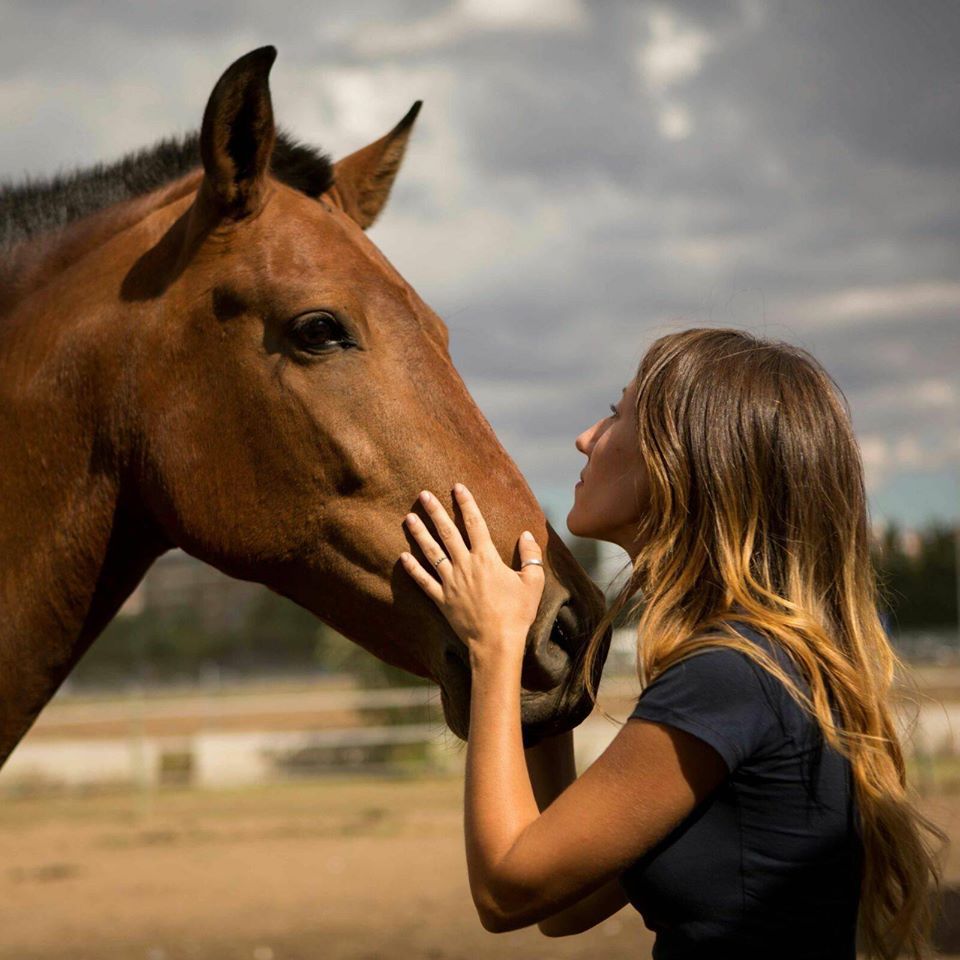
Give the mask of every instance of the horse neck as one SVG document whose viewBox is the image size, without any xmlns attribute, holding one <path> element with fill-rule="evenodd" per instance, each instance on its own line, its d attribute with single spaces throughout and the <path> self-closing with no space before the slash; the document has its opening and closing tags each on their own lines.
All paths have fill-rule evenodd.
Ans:
<svg viewBox="0 0 960 960">
<path fill-rule="evenodd" d="M 5 466 L 0 483 L 0 600 L 0 758 L 1 764 L 92 642 L 98 636 L 142 578 L 154 559 L 169 547 L 135 505 L 127 503 L 115 477 L 79 467 L 68 482 L 43 482 L 36 471 L 39 464 L 55 479 L 71 461 L 57 447 L 77 449 L 74 439 L 53 435 L 51 444 L 41 443 L 33 432 L 23 446 L 31 451 L 28 463 L 6 449 L 0 449 Z M 3 448 L 12 433 L 3 422 Z M 10 483 L 11 474 L 22 479 Z"/>
<path fill-rule="evenodd" d="M 0 317 L 16 310 L 21 303 L 52 277 L 56 276 L 112 238 L 138 224 L 151 214 L 194 195 L 202 179 L 202 170 L 197 169 L 149 193 L 123 201 L 93 213 L 62 228 L 40 235 L 6 250 L 0 250 Z"/>
<path fill-rule="evenodd" d="M 125 449 L 123 411 L 111 396 L 110 365 L 102 363 L 104 346 L 117 339 L 99 326 L 100 305 L 91 307 L 54 276 L 21 297 L 0 321 L 0 529 L 0 764 L 12 749 L 82 655 L 122 605 L 156 557 L 170 547 L 142 509 L 126 472 L 133 451 Z"/>
</svg>

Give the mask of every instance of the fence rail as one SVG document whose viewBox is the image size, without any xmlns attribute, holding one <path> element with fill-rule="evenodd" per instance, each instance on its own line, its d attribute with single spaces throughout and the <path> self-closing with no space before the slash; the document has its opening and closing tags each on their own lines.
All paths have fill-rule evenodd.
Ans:
<svg viewBox="0 0 960 960">
<path fill-rule="evenodd" d="M 180 719 L 195 717 L 238 717 L 278 713 L 321 713 L 395 708 L 440 707 L 439 689 L 431 686 L 373 689 L 307 690 L 246 693 L 193 693 L 170 698 L 160 698 L 135 694 L 120 701 L 97 702 L 70 698 L 52 703 L 38 721 L 38 729 L 42 731 L 45 726 L 65 727 L 130 721 L 132 717 L 142 720 Z"/>
<path fill-rule="evenodd" d="M 440 711 L 439 690 L 434 686 L 374 689 L 275 690 L 237 693 L 226 691 L 165 697 L 134 695 L 119 701 L 94 701 L 62 698 L 50 705 L 0 773 L 0 789 L 122 784 L 151 788 L 168 781 L 207 787 L 263 782 L 312 773 L 386 765 L 410 757 L 403 747 L 416 747 L 416 759 L 428 767 L 445 766 L 445 752 L 455 757 Z M 383 710 L 397 711 L 398 723 L 385 725 L 381 717 L 364 716 Z M 325 716 L 333 715 L 335 726 L 321 726 Z M 289 729 L 290 723 L 301 724 L 303 729 Z"/>
<path fill-rule="evenodd" d="M 366 770 L 415 763 L 422 769 L 453 771 L 463 768 L 464 746 L 447 730 L 441 714 L 438 688 L 431 686 L 374 689 L 324 689 L 194 693 L 163 698 L 141 695 L 118 701 L 93 702 L 66 697 L 52 703 L 0 772 L 0 790 L 124 784 L 151 789 L 166 782 L 211 787 L 258 783 L 349 770 Z M 960 702 L 903 704 L 900 727 L 908 750 L 919 760 L 960 754 Z M 596 713 L 576 729 L 575 742 L 578 769 L 586 768 L 614 737 L 620 727 Z M 624 719 L 639 689 L 635 677 L 607 677 L 601 688 L 601 704 L 613 715 Z M 393 710 L 397 723 L 384 723 L 383 710 Z M 325 714 L 331 726 L 319 721 Z"/>
</svg>

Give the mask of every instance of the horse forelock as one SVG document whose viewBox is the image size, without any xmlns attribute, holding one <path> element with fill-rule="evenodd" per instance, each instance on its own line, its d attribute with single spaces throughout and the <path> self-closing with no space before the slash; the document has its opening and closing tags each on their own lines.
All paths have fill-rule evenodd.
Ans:
<svg viewBox="0 0 960 960">
<path fill-rule="evenodd" d="M 201 165 L 199 134 L 195 132 L 181 137 L 166 138 L 150 147 L 133 152 L 110 164 L 101 164 L 41 179 L 27 179 L 20 183 L 0 183 L 0 257 L 20 245 L 44 234 L 64 227 L 116 204 L 146 195 L 177 180 Z M 279 131 L 271 162 L 271 172 L 278 179 L 310 197 L 318 197 L 333 185 L 333 165 L 328 156 L 319 149 L 300 143 L 284 131 Z"/>
</svg>

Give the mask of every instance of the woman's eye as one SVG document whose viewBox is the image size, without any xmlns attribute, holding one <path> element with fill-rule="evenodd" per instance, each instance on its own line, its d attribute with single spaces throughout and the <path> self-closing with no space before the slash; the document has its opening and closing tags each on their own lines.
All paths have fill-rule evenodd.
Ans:
<svg viewBox="0 0 960 960">
<path fill-rule="evenodd" d="M 616 417 L 618 414 L 617 408 L 614 404 L 610 404 L 609 407 L 611 411 L 613 417 Z"/>
<path fill-rule="evenodd" d="M 340 323 L 332 314 L 325 312 L 317 312 L 296 318 L 291 327 L 291 334 L 298 347 L 306 351 L 316 353 L 328 350 L 334 347 L 346 347 L 355 345 L 353 340 L 348 336 Z"/>
</svg>

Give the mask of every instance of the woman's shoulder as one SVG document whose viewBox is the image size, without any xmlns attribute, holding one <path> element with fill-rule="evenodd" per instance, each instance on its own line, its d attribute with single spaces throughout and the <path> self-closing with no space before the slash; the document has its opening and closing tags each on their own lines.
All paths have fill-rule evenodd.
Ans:
<svg viewBox="0 0 960 960">
<path fill-rule="evenodd" d="M 701 736 L 717 748 L 732 770 L 751 756 L 776 755 L 810 739 L 815 724 L 781 681 L 735 641 L 745 639 L 773 660 L 804 694 L 809 692 L 801 674 L 786 651 L 775 640 L 750 625 L 731 623 L 737 638 L 716 634 L 697 638 L 708 641 L 660 672 L 639 696 L 631 717 L 673 724 Z"/>
<path fill-rule="evenodd" d="M 718 669 L 727 669 L 745 677 L 752 673 L 766 690 L 779 692 L 784 689 L 782 682 L 764 666 L 764 661 L 771 661 L 777 666 L 804 692 L 808 691 L 808 685 L 802 671 L 783 645 L 767 633 L 750 624 L 732 620 L 727 622 L 735 637 L 716 632 L 704 638 L 712 642 L 700 647 L 700 653 L 711 655 Z M 752 656 L 750 650 L 751 646 L 760 654 L 759 658 Z M 740 641 L 747 641 L 747 650 L 741 648 Z"/>
<path fill-rule="evenodd" d="M 771 660 L 793 680 L 802 684 L 802 675 L 785 649 L 768 635 L 747 624 L 730 621 L 729 626 L 734 636 L 716 630 L 697 637 L 692 649 L 657 673 L 649 687 L 663 682 L 669 677 L 676 679 L 682 677 L 688 682 L 695 680 L 707 684 L 719 682 L 736 684 L 738 688 L 762 688 L 768 692 L 776 688 L 768 681 L 774 677 L 763 665 L 763 660 Z M 761 655 L 759 659 L 751 654 L 751 646 Z M 747 641 L 745 650 L 743 641 Z"/>
</svg>

